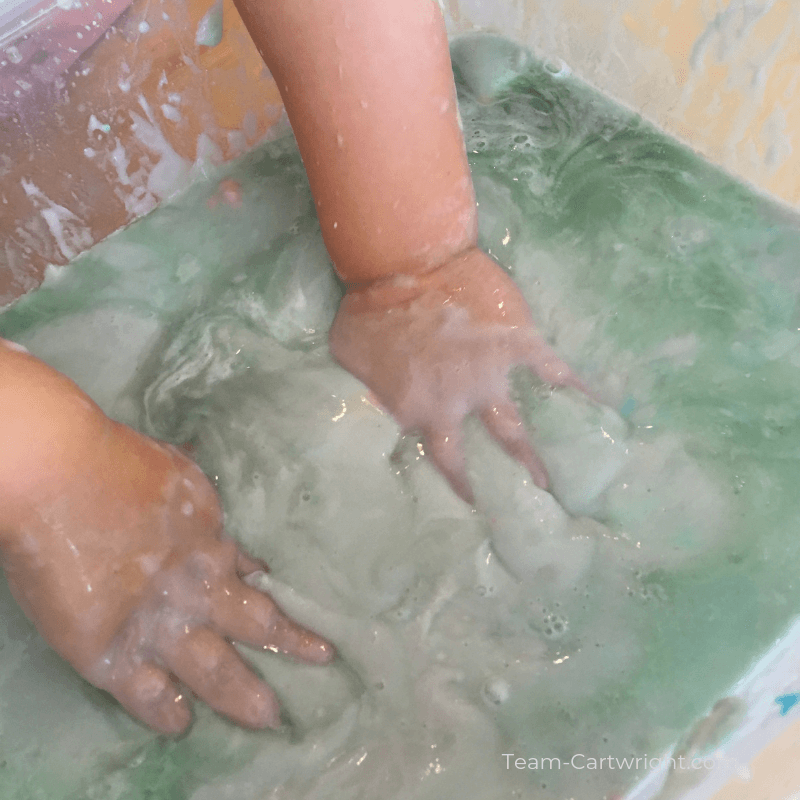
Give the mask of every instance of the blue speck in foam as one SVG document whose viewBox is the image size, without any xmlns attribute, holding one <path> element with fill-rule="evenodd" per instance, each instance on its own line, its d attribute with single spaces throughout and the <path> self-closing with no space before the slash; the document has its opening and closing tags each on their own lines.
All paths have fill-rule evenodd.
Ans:
<svg viewBox="0 0 800 800">
<path fill-rule="evenodd" d="M 781 716 L 786 716 L 791 709 L 800 702 L 800 693 L 794 693 L 781 696 L 776 698 L 776 702 L 781 706 Z"/>
</svg>

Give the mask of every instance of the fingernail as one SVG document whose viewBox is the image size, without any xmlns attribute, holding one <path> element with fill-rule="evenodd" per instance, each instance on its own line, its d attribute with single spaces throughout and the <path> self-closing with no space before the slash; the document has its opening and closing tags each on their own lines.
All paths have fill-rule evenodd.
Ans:
<svg viewBox="0 0 800 800">
<path fill-rule="evenodd" d="M 277 703 L 273 698 L 263 694 L 258 694 L 250 708 L 249 719 L 249 724 L 256 728 L 266 728 L 277 729 L 281 726 L 280 711 Z"/>
<path fill-rule="evenodd" d="M 177 696 L 173 702 L 169 702 L 163 707 L 162 718 L 159 725 L 160 731 L 168 735 L 179 735 L 185 732 L 191 722 L 192 718 L 191 712 L 187 705 L 181 701 L 181 696 Z"/>
<path fill-rule="evenodd" d="M 332 661 L 336 655 L 336 650 L 334 646 L 327 642 L 320 642 L 319 649 L 320 654 L 319 659 L 319 663 L 326 664 Z"/>
</svg>

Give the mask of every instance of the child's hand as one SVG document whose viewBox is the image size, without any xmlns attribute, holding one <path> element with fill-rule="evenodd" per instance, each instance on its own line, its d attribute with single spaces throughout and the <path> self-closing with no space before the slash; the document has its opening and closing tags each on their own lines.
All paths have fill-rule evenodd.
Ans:
<svg viewBox="0 0 800 800">
<path fill-rule="evenodd" d="M 288 654 L 307 662 L 324 663 L 333 657 L 333 647 L 286 618 L 267 596 L 243 584 L 239 577 L 260 568 L 223 535 L 221 513 L 214 490 L 199 468 L 178 451 L 106 419 L 96 407 L 82 438 L 92 444 L 60 470 L 61 485 L 48 481 L 48 488 L 17 522 L 14 534 L 3 540 L 4 568 L 14 595 L 49 644 L 93 684 L 111 693 L 129 712 L 162 733 L 180 733 L 190 722 L 191 710 L 174 677 L 219 712 L 250 728 L 279 725 L 279 705 L 272 691 L 249 670 L 228 639 Z M 52 442 L 54 455 L 64 466 L 69 462 L 58 442 Z"/>
<path fill-rule="evenodd" d="M 479 249 L 470 249 L 432 272 L 418 276 L 389 278 L 361 289 L 351 289 L 344 297 L 330 334 L 331 351 L 338 361 L 371 388 L 379 400 L 395 417 L 404 430 L 418 430 L 424 433 L 426 450 L 457 493 L 469 503 L 474 498 L 466 475 L 462 428 L 465 416 L 477 411 L 491 433 L 509 454 L 526 466 L 537 485 L 547 488 L 547 471 L 529 443 L 525 429 L 509 396 L 508 371 L 515 364 L 527 365 L 546 383 L 584 387 L 535 330 L 528 306 L 509 277 Z"/>
<path fill-rule="evenodd" d="M 422 430 L 429 453 L 462 499 L 472 500 L 463 456 L 462 425 L 465 415 L 477 410 L 496 439 L 529 469 L 536 483 L 547 486 L 546 470 L 533 451 L 508 393 L 507 371 L 514 363 L 526 364 L 550 384 L 580 384 L 535 331 L 528 308 L 510 278 L 476 247 L 478 230 L 476 202 L 459 119 L 445 23 L 437 3 L 414 0 L 321 0 L 312 4 L 286 0 L 234 0 L 280 89 L 307 171 L 326 246 L 340 278 L 352 287 L 344 297 L 330 334 L 331 352 L 343 366 L 366 383 L 405 429 Z"/>
</svg>

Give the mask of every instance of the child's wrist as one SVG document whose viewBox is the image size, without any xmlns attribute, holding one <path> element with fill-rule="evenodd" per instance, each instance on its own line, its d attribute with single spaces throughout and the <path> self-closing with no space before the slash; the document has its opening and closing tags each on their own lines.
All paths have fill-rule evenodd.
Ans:
<svg viewBox="0 0 800 800">
<path fill-rule="evenodd" d="M 362 296 L 372 309 L 389 308 L 402 304 L 412 302 L 427 292 L 433 284 L 439 283 L 442 275 L 454 265 L 468 260 L 471 254 L 480 251 L 476 244 L 471 243 L 424 271 L 414 272 L 396 272 L 377 279 L 350 287 L 349 294 Z"/>
</svg>

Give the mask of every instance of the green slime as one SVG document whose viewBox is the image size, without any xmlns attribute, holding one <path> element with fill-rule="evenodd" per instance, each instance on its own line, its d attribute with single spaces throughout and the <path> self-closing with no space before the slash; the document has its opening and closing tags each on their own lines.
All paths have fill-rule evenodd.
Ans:
<svg viewBox="0 0 800 800">
<path fill-rule="evenodd" d="M 9 800 L 277 798 L 596 798 L 631 787 L 641 772 L 507 769 L 505 757 L 656 756 L 671 747 L 779 637 L 800 609 L 797 462 L 800 452 L 800 326 L 797 219 L 553 65 L 542 64 L 502 39 L 477 37 L 456 42 L 453 53 L 464 131 L 480 206 L 481 244 L 516 279 L 549 341 L 608 405 L 604 410 L 569 392 L 550 392 L 523 373 L 514 376 L 516 396 L 552 474 L 555 499 L 541 493 L 471 424 L 470 462 L 479 500 L 477 514 L 455 499 L 421 454 L 423 445 L 366 402 L 363 388 L 330 360 L 324 338 L 342 291 L 325 256 L 302 164 L 291 138 L 264 145 L 85 254 L 0 315 L 0 335 L 16 340 L 74 378 L 108 413 L 162 439 L 195 445 L 198 460 L 220 489 L 229 531 L 273 566 L 265 585 L 288 611 L 334 640 L 342 657 L 328 669 L 304 667 L 267 654 L 242 651 L 280 693 L 287 721 L 279 733 L 241 731 L 198 704 L 192 732 L 176 742 L 151 735 L 49 651 L 2 586 L 0 605 L 0 795 Z M 241 183 L 243 207 L 207 204 L 222 177 Z"/>
</svg>

